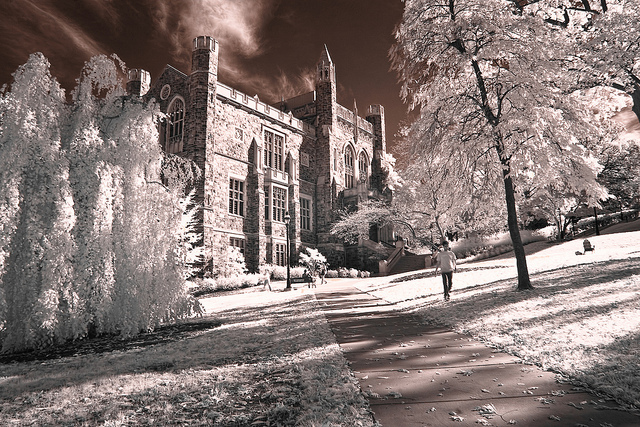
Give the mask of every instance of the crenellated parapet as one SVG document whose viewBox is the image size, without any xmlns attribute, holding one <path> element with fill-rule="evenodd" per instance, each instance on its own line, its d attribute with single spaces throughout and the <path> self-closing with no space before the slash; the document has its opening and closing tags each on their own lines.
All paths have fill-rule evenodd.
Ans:
<svg viewBox="0 0 640 427">
<path fill-rule="evenodd" d="M 294 117 L 291 112 L 284 112 L 280 109 L 263 102 L 256 96 L 252 97 L 237 90 L 218 82 L 217 85 L 217 97 L 223 100 L 234 104 L 244 109 L 248 112 L 258 115 L 275 122 L 286 127 L 291 128 L 304 133 L 310 136 L 315 136 L 315 127 L 312 126 Z"/>
</svg>

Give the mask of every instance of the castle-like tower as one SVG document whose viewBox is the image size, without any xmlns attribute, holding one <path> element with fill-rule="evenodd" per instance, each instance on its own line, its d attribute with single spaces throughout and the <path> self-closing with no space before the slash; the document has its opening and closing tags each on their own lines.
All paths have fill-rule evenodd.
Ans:
<svg viewBox="0 0 640 427">
<path fill-rule="evenodd" d="M 229 246 L 238 247 L 244 254 L 247 267 L 254 272 L 264 263 L 285 265 L 287 233 L 290 241 L 291 263 L 296 264 L 299 251 L 306 247 L 318 247 L 334 267 L 351 263 L 364 268 L 362 248 L 347 247 L 329 232 L 339 209 L 372 198 L 382 197 L 382 174 L 380 160 L 386 151 L 384 109 L 379 105 L 368 106 L 366 119 L 359 117 L 356 103 L 351 111 L 337 103 L 336 68 L 325 45 L 318 62 L 315 90 L 275 104 L 269 105 L 221 83 L 218 79 L 218 42 L 209 36 L 194 38 L 190 74 L 186 74 L 168 65 L 160 76 L 150 85 L 148 72 L 131 69 L 127 89 L 130 94 L 156 100 L 167 117 L 160 127 L 160 143 L 166 152 L 192 160 L 203 172 L 203 178 L 195 183 L 197 200 L 204 208 L 199 224 L 203 234 L 208 268 L 214 271 L 225 261 Z M 376 233 L 373 240 L 385 240 L 385 233 Z"/>
</svg>

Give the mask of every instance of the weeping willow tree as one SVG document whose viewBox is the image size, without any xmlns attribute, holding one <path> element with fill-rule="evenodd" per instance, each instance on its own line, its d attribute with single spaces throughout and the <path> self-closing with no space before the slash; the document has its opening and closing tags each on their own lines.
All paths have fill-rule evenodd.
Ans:
<svg viewBox="0 0 640 427">
<path fill-rule="evenodd" d="M 197 257 L 199 236 L 193 234 L 194 207 L 184 192 L 184 182 L 173 180 L 165 186 L 160 179 L 164 157 L 157 142 L 158 108 L 153 104 L 124 96 L 119 78 L 123 65 L 117 59 L 98 56 L 86 64 L 70 102 L 66 104 L 64 91 L 50 74 L 48 61 L 40 54 L 34 54 L 14 75 L 14 83 L 0 97 L 0 213 L 3 225 L 0 238 L 0 328 L 3 352 L 10 352 L 42 347 L 84 337 L 90 334 L 113 333 L 126 337 L 199 312 L 199 304 L 187 294 L 185 279 L 191 263 Z"/>
</svg>

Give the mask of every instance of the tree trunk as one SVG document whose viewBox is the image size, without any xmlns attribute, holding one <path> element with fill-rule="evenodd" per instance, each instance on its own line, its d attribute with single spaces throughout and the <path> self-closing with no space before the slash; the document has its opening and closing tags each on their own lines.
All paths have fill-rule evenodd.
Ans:
<svg viewBox="0 0 640 427">
<path fill-rule="evenodd" d="M 633 92 L 630 94 L 632 98 L 633 103 L 632 106 L 632 111 L 640 121 L 640 88 L 637 84 L 636 86 L 635 84 Z"/>
<path fill-rule="evenodd" d="M 510 235 L 512 242 L 517 265 L 518 279 L 518 285 L 517 290 L 529 290 L 533 288 L 530 282 L 525 253 L 518 225 L 518 221 L 514 188 L 512 179 L 510 175 L 510 170 L 508 162 L 503 163 L 503 172 L 508 218 L 508 224 Z"/>
</svg>

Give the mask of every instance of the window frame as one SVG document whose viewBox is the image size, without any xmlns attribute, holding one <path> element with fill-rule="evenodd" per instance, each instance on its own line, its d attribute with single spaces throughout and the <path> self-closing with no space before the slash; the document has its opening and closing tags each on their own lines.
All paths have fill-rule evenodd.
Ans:
<svg viewBox="0 0 640 427">
<path fill-rule="evenodd" d="M 286 243 L 274 243 L 273 249 L 274 251 L 274 261 L 275 265 L 282 266 L 284 266 L 283 267 L 287 265 L 286 252 Z"/>
<path fill-rule="evenodd" d="M 310 197 L 301 195 L 300 198 L 300 229 L 307 231 L 312 231 L 313 227 L 313 202 Z M 305 207 L 305 203 L 309 205 Z"/>
<path fill-rule="evenodd" d="M 245 181 L 236 177 L 231 176 L 229 179 L 229 206 L 228 211 L 230 215 L 235 216 L 244 217 L 245 195 Z"/>
<path fill-rule="evenodd" d="M 180 96 L 175 96 L 171 101 L 167 109 L 167 113 L 165 143 L 165 151 L 169 154 L 175 154 L 183 152 L 184 148 L 185 113 L 185 100 Z M 177 109 L 175 105 L 181 105 L 182 109 Z M 176 118 L 176 114 L 179 116 Z"/>
<path fill-rule="evenodd" d="M 364 183 L 368 183 L 369 177 L 369 161 L 367 153 L 362 150 L 358 156 L 358 181 Z"/>
<path fill-rule="evenodd" d="M 264 167 L 273 169 L 284 172 L 285 168 L 285 146 L 286 139 L 285 135 L 270 128 L 263 128 L 264 146 Z"/>
<path fill-rule="evenodd" d="M 241 237 L 231 236 L 230 235 L 229 242 L 230 247 L 237 247 L 243 255 L 245 252 L 246 242 L 245 238 Z"/>
<path fill-rule="evenodd" d="M 287 211 L 288 191 L 287 189 L 282 187 L 276 186 L 272 186 L 271 191 L 271 203 L 272 207 L 271 214 L 272 221 L 284 223 L 284 218 Z"/>
<path fill-rule="evenodd" d="M 344 182 L 345 188 L 350 189 L 355 187 L 355 153 L 351 145 L 346 145 L 344 152 Z"/>
</svg>

